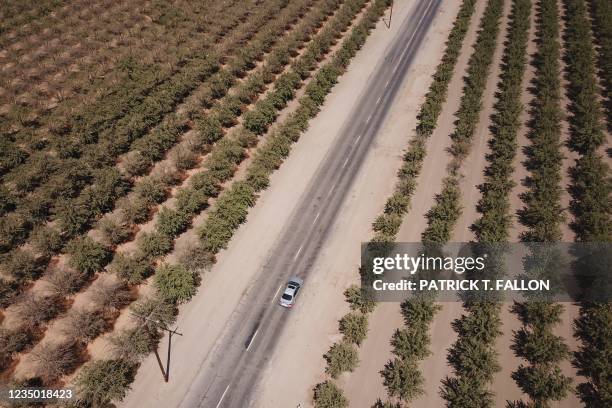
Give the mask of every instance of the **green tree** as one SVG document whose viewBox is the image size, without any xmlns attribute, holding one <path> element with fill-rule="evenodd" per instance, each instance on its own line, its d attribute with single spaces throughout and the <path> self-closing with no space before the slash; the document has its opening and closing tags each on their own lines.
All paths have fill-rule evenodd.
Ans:
<svg viewBox="0 0 612 408">
<path fill-rule="evenodd" d="M 430 339 L 428 331 L 420 328 L 416 328 L 413 330 L 401 329 L 397 329 L 391 339 L 391 344 L 393 347 L 393 353 L 403 359 L 421 360 L 432 354 L 429 350 Z"/>
<path fill-rule="evenodd" d="M 70 255 L 69 265 L 81 272 L 89 275 L 102 270 L 103 267 L 110 261 L 111 253 L 101 244 L 88 237 L 84 237 L 75 239 L 68 243 L 67 247 L 67 251 Z"/>
<path fill-rule="evenodd" d="M 142 233 L 138 241 L 138 247 L 144 259 L 152 260 L 166 254 L 172 250 L 173 244 L 172 239 L 168 236 L 155 231 L 148 233 L 146 232 Z"/>
<path fill-rule="evenodd" d="M 571 387 L 572 378 L 563 375 L 559 367 L 548 367 L 543 365 L 529 366 L 525 366 L 521 365 L 516 371 L 512 373 L 512 377 L 517 383 L 523 392 L 530 396 L 537 406 L 550 406 L 548 401 L 561 401 L 567 394 Z"/>
<path fill-rule="evenodd" d="M 162 264 L 156 271 L 154 277 L 155 286 L 162 298 L 171 303 L 181 303 L 187 301 L 195 294 L 197 281 L 195 275 L 191 272 L 187 271 L 182 265 L 178 265 Z"/>
<path fill-rule="evenodd" d="M 399 398 L 404 401 L 409 402 L 416 398 L 424 393 L 423 386 L 424 380 L 416 362 L 414 360 L 398 359 L 397 358 L 388 362 L 380 373 L 383 378 L 383 383 L 387 389 L 389 396 Z"/>
<path fill-rule="evenodd" d="M 40 276 L 44 269 L 44 265 L 42 264 L 41 259 L 37 259 L 29 250 L 18 248 L 9 253 L 2 266 L 2 270 L 8 275 L 13 277 L 16 281 L 21 282 L 35 279 Z"/>
<path fill-rule="evenodd" d="M 85 365 L 76 380 L 79 399 L 81 401 L 89 406 L 105 406 L 112 401 L 119 401 L 123 399 L 127 393 L 135 375 L 136 367 L 133 363 L 119 359 L 114 360 L 95 360 Z"/>
<path fill-rule="evenodd" d="M 152 351 L 154 350 L 157 343 L 157 338 L 143 327 L 139 326 L 134 328 L 124 329 L 118 334 L 110 338 L 110 340 L 115 358 L 127 361 L 138 362 Z"/>
<path fill-rule="evenodd" d="M 110 270 L 123 280 L 132 285 L 141 283 L 144 279 L 153 273 L 153 269 L 150 263 L 146 260 L 137 256 L 118 252 L 114 256 L 113 261 L 110 265 Z"/>
<path fill-rule="evenodd" d="M 149 205 L 162 202 L 166 198 L 167 194 L 167 186 L 160 180 L 158 176 L 149 176 L 149 177 L 142 179 L 136 186 L 134 190 L 136 194 L 143 198 Z"/>
<path fill-rule="evenodd" d="M 358 310 L 364 313 L 369 313 L 373 311 L 375 307 L 375 302 L 368 298 L 367 294 L 365 294 L 362 288 L 356 285 L 353 285 L 345 290 L 344 295 L 346 300 L 349 304 L 351 310 Z"/>
<path fill-rule="evenodd" d="M 187 214 L 195 214 L 207 206 L 208 197 L 213 196 L 208 194 L 209 190 L 205 188 L 197 189 L 192 182 L 192 188 L 179 189 L 176 195 L 176 207 L 177 211 Z M 206 173 L 198 173 L 202 175 Z"/>
<path fill-rule="evenodd" d="M 348 401 L 339 388 L 331 381 L 325 381 L 314 386 L 314 402 L 316 408 L 344 408 L 348 407 Z"/>
<path fill-rule="evenodd" d="M 351 312 L 342 317 L 339 322 L 339 330 L 344 336 L 345 340 L 356 345 L 360 345 L 367 335 L 368 327 L 368 319 L 366 315 L 359 313 Z"/>
<path fill-rule="evenodd" d="M 394 236 L 398 232 L 402 222 L 402 218 L 401 215 L 395 214 L 382 214 L 377 217 L 373 224 L 373 230 L 389 236 Z"/>
<path fill-rule="evenodd" d="M 58 230 L 50 226 L 39 226 L 32 232 L 31 241 L 34 248 L 43 256 L 48 257 L 58 252 L 63 247 L 63 240 L 61 235 Z"/>
<path fill-rule="evenodd" d="M 167 207 L 163 207 L 159 213 L 156 228 L 156 230 L 161 234 L 171 237 L 175 237 L 186 229 L 190 221 L 190 214 L 184 212 L 171 209 Z"/>
<path fill-rule="evenodd" d="M 328 374 L 333 378 L 337 378 L 342 373 L 346 371 L 353 371 L 358 363 L 358 354 L 354 347 L 348 342 L 343 341 L 338 343 L 334 343 L 330 348 L 327 353 L 323 356 L 327 363 L 326 372 Z"/>
<path fill-rule="evenodd" d="M 493 393 L 484 387 L 483 384 L 472 378 L 467 376 L 460 376 L 456 377 L 447 377 L 442 380 L 442 387 L 440 393 L 449 406 L 466 407 L 484 407 L 493 406 L 494 402 L 493 397 Z"/>
</svg>

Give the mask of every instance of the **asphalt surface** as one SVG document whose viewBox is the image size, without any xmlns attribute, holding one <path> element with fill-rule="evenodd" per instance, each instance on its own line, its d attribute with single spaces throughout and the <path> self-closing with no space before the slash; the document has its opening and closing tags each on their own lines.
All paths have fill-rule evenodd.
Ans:
<svg viewBox="0 0 612 408">
<path fill-rule="evenodd" d="M 244 407 L 250 405 L 254 389 L 286 323 L 291 317 L 291 310 L 278 306 L 278 301 L 288 279 L 292 276 L 302 277 L 307 291 L 309 272 L 329 234 L 347 194 L 397 94 L 442 0 L 417 1 L 411 14 L 401 23 L 401 28 L 372 75 L 364 92 L 346 120 L 336 141 L 322 162 L 269 256 L 269 260 L 245 293 L 209 357 L 191 384 L 180 405 L 182 408 L 205 407 Z"/>
</svg>

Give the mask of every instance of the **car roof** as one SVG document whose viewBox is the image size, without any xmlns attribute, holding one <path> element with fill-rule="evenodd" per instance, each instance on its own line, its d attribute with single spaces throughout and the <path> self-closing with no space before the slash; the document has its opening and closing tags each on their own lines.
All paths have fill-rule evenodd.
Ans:
<svg viewBox="0 0 612 408">
<path fill-rule="evenodd" d="M 297 277 L 293 277 L 289 279 L 288 284 L 288 285 L 293 283 L 299 285 L 297 286 L 302 286 L 303 284 L 303 279 Z"/>
</svg>

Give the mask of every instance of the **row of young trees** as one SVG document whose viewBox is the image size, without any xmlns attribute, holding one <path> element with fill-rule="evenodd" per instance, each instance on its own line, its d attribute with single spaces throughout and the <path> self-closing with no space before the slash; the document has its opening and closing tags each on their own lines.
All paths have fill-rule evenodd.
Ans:
<svg viewBox="0 0 612 408">
<path fill-rule="evenodd" d="M 567 94 L 570 101 L 569 109 L 570 135 L 568 147 L 580 156 L 570 174 L 572 181 L 570 210 L 575 218 L 571 226 L 579 240 L 596 242 L 608 240 L 612 233 L 610 218 L 611 207 L 609 201 L 610 190 L 609 171 L 598 150 L 605 142 L 606 138 L 604 131 L 602 110 L 599 100 L 599 89 L 594 62 L 593 42 L 586 7 L 583 1 L 565 1 L 565 22 L 564 40 L 566 68 L 566 76 L 568 80 Z"/>
<path fill-rule="evenodd" d="M 207 171 L 195 175 L 190 187 L 179 189 L 176 195 L 176 209 L 162 208 L 154 232 L 142 234 L 138 242 L 138 252 L 133 255 L 117 253 L 109 267 L 126 284 L 138 284 L 153 272 L 153 263 L 172 249 L 173 239 L 187 227 L 193 218 L 206 204 L 209 198 L 217 194 L 221 183 L 232 177 L 236 166 L 245 156 L 245 149 L 253 144 L 256 136 L 245 130 L 235 132 L 235 137 L 219 142 L 212 151 L 204 164 Z M 197 282 L 192 274 L 213 261 L 207 254 L 196 250 L 185 257 L 190 260 L 187 271 L 162 266 L 161 271 L 174 271 L 175 273 L 161 273 L 165 278 L 161 281 L 156 278 L 155 283 L 163 294 L 166 288 L 180 287 L 184 298 L 193 293 Z M 86 237 L 87 246 L 82 245 L 69 252 L 71 265 L 80 272 L 86 266 L 88 275 L 100 270 L 111 260 L 107 251 L 104 256 L 94 256 L 101 251 L 106 251 L 102 245 Z M 108 245 L 114 246 L 131 236 L 131 228 L 118 224 L 111 218 L 105 218 L 99 228 L 104 235 Z M 141 197 L 146 193 L 147 198 L 143 214 L 148 215 L 151 203 L 164 200 L 167 186 L 161 179 L 153 183 L 139 184 Z M 274 101 L 276 105 L 287 102 L 284 98 L 293 97 L 293 91 L 298 83 L 278 80 L 274 90 L 264 100 Z M 329 1 L 322 4 L 323 9 L 315 11 L 315 18 L 307 20 L 302 28 L 309 30 L 319 25 L 340 2 Z M 134 217 L 142 215 L 140 210 L 135 210 L 132 204 L 132 210 L 123 208 L 129 218 L 126 222 L 142 222 Z M 196 262 L 202 262 L 197 268 L 191 266 Z M 291 46 L 299 46 L 303 41 L 299 41 Z M 288 78 L 295 78 L 295 75 L 286 74 Z M 178 295 L 174 294 L 167 297 L 174 299 Z M 284 22 L 279 16 L 280 23 L 284 26 Z M 87 247 L 93 250 L 86 251 Z"/>
<path fill-rule="evenodd" d="M 468 62 L 467 74 L 464 79 L 465 85 L 459 108 L 456 114 L 457 120 L 454 132 L 450 135 L 452 142 L 450 149 L 452 160 L 448 167 L 449 174 L 443 181 L 442 191 L 436 196 L 434 206 L 427 212 L 428 225 L 423 234 L 423 243 L 447 243 L 451 238 L 452 231 L 461 213 L 459 182 L 460 175 L 459 170 L 462 163 L 469 151 L 482 106 L 481 102 L 493 58 L 499 27 L 499 21 L 503 12 L 503 0 L 490 0 L 487 4 L 480 25 L 480 29 L 474 47 L 474 51 Z"/>
<path fill-rule="evenodd" d="M 453 157 L 449 166 L 449 176 L 444 179 L 441 193 L 436 196 L 435 203 L 427 214 L 428 224 L 422 235 L 422 241 L 427 244 L 444 244 L 451 239 L 452 231 L 461 213 L 459 182 L 461 164 L 469 152 L 472 140 L 479 118 L 482 105 L 482 99 L 497 43 L 503 9 L 504 1 L 489 0 L 480 23 L 480 28 L 474 46 L 474 50 L 468 62 L 467 74 L 464 80 L 464 93 L 460 102 L 455 130 L 451 135 L 452 143 L 450 150 Z M 489 406 L 491 395 L 486 385 L 492 381 L 492 374 L 498 369 L 495 352 L 492 347 L 495 338 L 499 333 L 498 305 L 490 302 L 473 302 L 466 300 L 464 304 L 468 313 L 452 323 L 458 334 L 458 338 L 449 351 L 447 359 L 454 372 L 454 377 L 449 376 L 442 380 L 441 394 L 449 406 L 472 404 L 476 406 Z M 429 311 L 418 316 L 428 316 L 412 329 L 419 333 L 425 347 L 429 345 L 428 328 L 439 307 L 434 303 L 432 295 L 423 294 L 412 300 L 419 310 Z M 423 392 L 420 387 L 423 379 L 416 375 L 418 368 L 411 368 L 416 373 L 407 378 L 417 379 L 409 387 L 414 390 L 410 396 L 411 400 Z M 427 348 L 419 354 L 414 354 L 417 362 L 427 356 Z M 480 322 L 486 322 L 487 330 L 479 331 Z"/>
<path fill-rule="evenodd" d="M 376 234 L 373 240 L 381 242 L 393 242 L 401 224 L 401 220 L 408 210 L 426 154 L 426 142 L 433 132 L 437 125 L 437 121 L 447 97 L 448 86 L 451 80 L 475 7 L 476 0 L 464 0 L 459 10 L 448 38 L 443 56 L 434 73 L 432 82 L 417 116 L 418 120 L 414 137 L 410 142 L 408 149 L 403 158 L 402 166 L 398 173 L 399 180 L 395 192 L 386 203 L 384 213 L 377 218 L 373 225 L 373 230 Z"/>
<path fill-rule="evenodd" d="M 446 48 L 420 112 L 416 135 L 404 157 L 404 163 L 398 174 L 399 180 L 396 191 L 387 201 L 384 212 L 373 224 L 375 234 L 374 241 L 390 243 L 394 241 L 403 216 L 407 211 L 425 155 L 425 142 L 433 131 L 446 96 L 449 82 L 474 10 L 475 1 L 467 0 L 462 3 L 450 33 Z M 408 330 L 396 331 L 392 343 L 397 355 L 401 358 L 390 361 L 382 372 L 390 396 L 406 400 L 410 400 L 419 394 L 422 381 L 417 365 L 418 359 L 427 355 L 428 333 L 422 328 L 430 322 L 437 308 L 432 304 L 408 300 L 401 306 L 406 322 L 415 322 Z M 324 356 L 327 362 L 326 372 L 333 378 L 345 371 L 351 371 L 358 362 L 357 353 L 353 345 L 359 346 L 367 334 L 367 315 L 375 308 L 375 303 L 358 286 L 351 286 L 344 293 L 352 311 L 339 320 L 339 328 L 344 338 L 340 343 L 335 343 Z M 341 407 L 348 405 L 340 390 L 329 380 L 316 385 L 314 389 L 314 398 L 317 406 Z M 391 406 L 392 404 L 379 401 L 374 406 Z"/>
<path fill-rule="evenodd" d="M 516 138 L 520 123 L 519 118 L 523 108 L 520 100 L 526 61 L 526 51 L 530 22 L 531 0 L 513 0 L 504 52 L 501 78 L 491 126 L 492 137 L 489 142 L 490 152 L 487 157 L 488 164 L 485 170 L 485 182 L 479 187 L 483 195 L 476 206 L 481 216 L 473 225 L 477 240 L 483 246 L 474 248 L 478 251 L 484 251 L 489 255 L 486 270 L 489 279 L 499 278 L 503 273 L 503 243 L 507 241 L 511 218 L 508 198 L 513 186 L 511 178 L 517 145 Z M 482 407 L 493 406 L 493 393 L 487 386 L 492 383 L 494 374 L 500 370 L 494 343 L 501 333 L 500 300 L 496 295 L 481 296 L 465 293 L 463 306 L 467 313 L 453 322 L 453 328 L 458 334 L 458 338 L 449 351 L 448 360 L 455 372 L 455 377 L 447 377 L 443 382 L 442 394 L 448 406 L 472 405 Z"/>
<path fill-rule="evenodd" d="M 474 51 L 469 60 L 463 95 L 457 115 L 458 119 L 455 131 L 451 136 L 453 142 L 450 150 L 453 156 L 449 169 L 450 175 L 444 179 L 441 193 L 436 196 L 434 205 L 427 213 L 428 224 L 422 235 L 422 242 L 429 246 L 441 245 L 449 241 L 454 227 L 461 213 L 459 182 L 459 170 L 462 160 L 467 156 L 481 108 L 481 100 L 492 61 L 499 29 L 499 21 L 503 12 L 503 1 L 489 0 L 480 23 L 480 29 L 474 47 Z M 406 333 L 399 331 L 394 335 L 394 342 L 411 352 L 405 353 L 395 344 L 396 350 L 401 357 L 387 364 L 382 374 L 388 387 L 392 386 L 389 393 L 409 401 L 421 395 L 423 379 L 418 368 L 418 362 L 428 355 L 429 326 L 439 308 L 435 303 L 432 294 L 420 294 L 404 303 L 404 310 L 416 310 L 415 314 L 421 318 L 411 316 Z M 441 394 L 450 404 L 483 396 L 482 389 L 487 380 L 483 378 L 472 382 L 470 369 L 475 367 L 464 363 L 470 356 L 462 346 L 466 344 L 458 342 L 448 355 L 449 362 L 454 368 L 458 378 L 447 377 L 443 382 Z M 458 320 L 455 325 L 460 334 L 468 334 L 470 318 Z M 418 350 L 412 348 L 406 338 L 418 339 Z M 492 360 L 479 361 L 490 369 Z M 488 357 L 486 351 L 480 357 Z M 403 381 L 395 380 L 398 375 Z M 492 317 L 483 314 L 483 318 Z"/>
<path fill-rule="evenodd" d="M 598 73 L 602 81 L 603 89 L 603 94 L 607 115 L 608 127 L 612 127 L 612 24 L 609 22 L 612 21 L 612 5 L 607 0 L 589 0 L 590 11 L 590 15 L 592 23 L 593 38 L 598 47 Z"/>
<path fill-rule="evenodd" d="M 387 223 L 381 223 L 383 219 L 395 213 L 390 208 L 401 208 L 400 212 L 395 210 L 396 217 L 408 210 L 409 200 L 405 200 L 405 208 L 397 205 L 400 197 L 410 198 L 416 186 L 416 182 L 425 154 L 425 141 L 432 134 L 446 97 L 446 92 L 474 11 L 475 1 L 465 1 L 462 5 L 449 37 L 442 61 L 438 67 L 432 84 L 420 111 L 416 135 L 405 158 L 405 162 L 400 172 L 400 191 L 389 201 L 384 216 L 380 217 L 374 225 L 378 233 L 377 239 L 385 240 L 389 235 L 394 236 L 399 228 L 399 224 L 391 228 L 379 228 Z M 424 379 L 419 369 L 419 362 L 431 354 L 429 347 L 431 340 L 428 332 L 429 326 L 440 308 L 428 294 L 421 294 L 410 298 L 402 303 L 401 308 L 406 327 L 395 331 L 391 340 L 395 357 L 387 363 L 381 373 L 389 397 L 408 403 L 423 394 Z M 423 242 L 440 244 L 450 240 L 451 225 L 447 228 L 442 226 L 445 216 L 437 211 L 435 206 L 429 213 L 429 225 L 422 235 Z M 492 36 L 494 45 L 495 33 L 490 32 L 495 16 L 501 12 L 501 5 L 489 3 L 481 22 L 481 33 L 475 47 L 475 53 L 483 49 L 481 35 Z M 401 403 L 383 402 L 379 399 L 373 406 L 378 407 L 399 407 Z M 458 207 L 451 211 L 457 218 L 460 211 Z M 472 57 L 469 64 L 475 64 L 476 57 Z M 449 195 L 449 190 L 445 188 L 445 196 Z M 441 195 L 435 200 L 440 203 Z M 496 12 L 495 6 L 500 7 Z M 440 226 L 445 232 L 441 233 Z M 450 192 L 451 196 L 457 192 Z"/>
<path fill-rule="evenodd" d="M 380 0 L 375 7 L 371 8 L 359 25 L 355 27 L 331 61 L 323 66 L 313 78 L 307 89 L 306 95 L 300 99 L 298 108 L 268 138 L 265 145 L 260 148 L 252 164 L 248 167 L 246 180 L 236 182 L 218 199 L 215 209 L 219 208 L 223 199 L 236 215 L 248 211 L 248 207 L 253 205 L 256 199 L 255 193 L 266 188 L 269 176 L 282 162 L 289 153 L 291 144 L 297 140 L 302 131 L 306 129 L 309 119 L 317 114 L 322 101 L 316 95 L 327 94 L 335 84 L 335 80 L 343 71 L 366 38 L 373 23 L 382 13 L 387 3 Z M 102 360 L 89 363 L 83 370 L 77 381 L 78 388 L 88 401 L 106 402 L 112 399 L 120 399 L 124 396 L 133 375 L 129 359 L 117 358 L 112 360 Z M 137 314 L 145 317 L 142 321 L 153 322 L 158 320 L 166 324 L 171 322 L 174 315 L 170 311 L 173 307 L 172 303 L 168 306 L 168 301 L 161 299 L 146 299 L 137 305 Z M 94 385 L 99 384 L 121 384 L 121 387 L 111 387 L 112 393 L 100 393 L 100 389 Z M 352 2 L 355 12 L 360 11 L 363 0 Z M 155 319 L 145 318 L 152 313 L 161 317 Z M 182 269 L 186 266 L 176 265 L 171 267 Z M 229 232 L 234 233 L 232 228 Z"/>
<path fill-rule="evenodd" d="M 132 197 L 121 199 L 116 205 L 124 212 L 124 218 L 119 225 L 108 218 L 101 221 L 106 236 L 114 235 L 108 239 L 110 245 L 115 245 L 130 237 L 131 224 L 143 222 L 149 218 L 151 208 L 165 199 L 166 193 L 170 187 L 180 181 L 182 171 L 197 164 L 195 160 L 197 154 L 208 149 L 211 144 L 223 135 L 224 127 L 234 125 L 236 116 L 242 113 L 242 105 L 225 117 L 233 119 L 216 130 L 216 138 L 212 139 L 210 134 L 200 134 L 200 138 L 193 140 L 187 148 L 179 147 L 173 151 L 174 155 L 175 169 L 165 168 L 156 175 L 147 176 L 134 184 Z M 69 230 L 68 234 L 60 234 L 57 228 L 44 226 L 35 229 L 31 240 L 39 253 L 43 254 L 43 258 L 35 260 L 37 264 L 44 263 L 44 257 L 48 258 L 60 249 L 62 240 L 79 233 L 81 229 L 76 227 L 90 222 L 92 210 L 103 204 L 109 206 L 113 204 L 115 193 L 101 202 L 100 197 L 100 188 L 85 191 L 92 192 L 92 196 L 81 196 L 89 206 L 82 206 L 73 207 L 74 203 L 66 203 L 66 213 L 69 217 L 69 225 L 63 227 L 63 231 Z M 179 124 L 180 119 L 171 118 L 146 137 L 138 140 L 134 146 L 137 150 L 132 150 L 136 155 L 128 155 L 124 163 L 125 171 L 133 177 L 148 170 L 155 161 L 161 159 L 168 149 L 174 145 L 185 128 Z M 298 39 L 287 44 L 282 43 L 277 45 L 275 51 L 289 52 L 301 46 L 313 29 L 320 24 L 326 14 L 319 12 L 317 18 L 309 21 L 300 28 L 291 39 Z M 266 38 L 275 37 L 285 29 L 288 22 L 304 11 L 304 6 L 297 5 L 281 15 L 273 26 L 276 30 L 272 30 L 266 34 Z M 117 171 L 113 170 L 105 186 L 115 187 L 122 194 L 126 192 L 127 186 L 121 183 L 123 179 Z M 226 96 L 209 116 L 215 116 L 218 110 L 223 110 L 231 96 Z M 8 263 L 23 251 L 18 249 L 8 254 Z M 242 94 L 248 85 L 243 83 L 238 92 Z M 250 91 L 249 95 L 252 99 L 257 97 Z M 332 3 L 327 2 L 324 6 L 331 7 Z"/>
<path fill-rule="evenodd" d="M 442 61 L 438 66 L 424 104 L 421 108 L 416 136 L 411 142 L 409 149 L 404 158 L 404 163 L 398 175 L 400 179 L 395 192 L 388 200 L 383 214 L 374 222 L 373 229 L 376 233 L 374 240 L 380 242 L 394 242 L 402 217 L 407 211 L 425 155 L 425 142 L 433 131 L 446 96 L 447 89 L 474 9 L 475 1 L 466 0 L 462 4 L 450 34 Z M 393 341 L 395 349 L 404 360 L 397 359 L 388 363 L 382 373 L 385 378 L 385 383 L 390 389 L 390 395 L 409 400 L 418 394 L 420 381 L 415 355 L 427 354 L 428 335 L 425 330 L 417 330 L 430 322 L 437 307 L 431 303 L 406 301 L 402 306 L 406 321 L 423 321 L 423 325 L 415 324 L 415 334 L 406 330 L 397 331 Z M 367 315 L 375 308 L 375 303 L 358 286 L 351 286 L 344 293 L 352 311 L 339 320 L 339 329 L 343 336 L 343 341 L 334 344 L 324 356 L 327 362 L 326 372 L 333 378 L 345 371 L 352 371 L 358 362 L 356 347 L 364 340 L 367 333 Z M 347 406 L 348 402 L 339 388 L 330 381 L 325 381 L 316 385 L 314 389 L 314 398 L 316 406 L 325 407 L 340 407 Z M 387 406 L 392 404 L 379 401 L 374 406 Z M 414 336 L 423 332 L 425 337 Z M 430 313 L 422 312 L 429 309 Z"/>
<path fill-rule="evenodd" d="M 561 190 L 561 164 L 563 157 L 560 151 L 561 119 L 559 20 L 559 8 L 556 0 L 539 0 L 537 8 L 536 27 L 537 51 L 534 56 L 535 76 L 533 83 L 534 96 L 530 117 L 528 138 L 531 142 L 526 151 L 527 159 L 525 164 L 530 173 L 525 182 L 528 190 L 521 196 L 525 206 L 518 212 L 520 222 L 528 229 L 520 237 L 523 242 L 551 243 L 561 239 L 560 225 L 565 218 L 560 204 Z M 553 401 L 561 401 L 570 389 L 571 379 L 561 373 L 559 364 L 569 356 L 569 350 L 562 337 L 554 335 L 553 328 L 560 323 L 563 305 L 545 298 L 516 302 L 511 311 L 516 314 L 523 325 L 514 335 L 512 347 L 517 357 L 526 360 L 527 364 L 521 364 L 511 375 L 519 387 L 531 400 L 528 404 L 546 407 Z M 526 275 L 539 272 L 539 276 L 553 276 L 557 272 L 555 263 L 560 260 L 560 256 L 546 256 L 545 249 L 535 246 L 524 260 Z M 524 401 L 514 401 L 513 406 L 526 406 Z"/>
<path fill-rule="evenodd" d="M 605 71 L 607 65 L 610 69 L 611 47 L 605 42 L 611 38 L 612 28 L 609 18 L 612 14 L 612 8 L 603 2 L 591 1 L 593 28 L 592 35 L 586 4 L 582 1 L 564 0 L 564 18 L 565 22 L 564 39 L 566 74 L 568 81 L 567 94 L 570 101 L 570 137 L 568 146 L 579 155 L 574 167 L 570 169 L 571 183 L 569 190 L 571 194 L 570 210 L 574 218 L 572 228 L 576 235 L 576 242 L 610 242 L 612 238 L 612 207 L 609 202 L 612 189 L 610 181 L 610 169 L 598 151 L 605 141 L 602 110 L 599 101 L 599 88 L 596 74 L 593 41 L 599 44 L 600 75 L 603 81 L 604 102 L 610 103 L 610 72 Z M 612 308 L 609 302 L 597 302 L 592 299 L 582 299 L 579 317 L 574 322 L 575 336 L 582 343 L 574 355 L 573 362 L 579 374 L 586 377 L 586 381 L 577 385 L 577 394 L 586 406 L 601 407 L 612 405 L 612 391 L 610 384 L 612 369 L 609 356 L 612 351 L 612 335 L 609 329 L 612 325 Z"/>
</svg>

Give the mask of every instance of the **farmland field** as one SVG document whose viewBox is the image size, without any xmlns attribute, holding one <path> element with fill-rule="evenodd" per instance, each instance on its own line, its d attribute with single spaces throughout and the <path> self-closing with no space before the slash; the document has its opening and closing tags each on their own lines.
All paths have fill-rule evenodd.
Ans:
<svg viewBox="0 0 612 408">
<path fill-rule="evenodd" d="M 362 407 L 446 406 L 451 407 L 612 407 L 612 312 L 606 271 L 596 300 L 573 293 L 571 301 L 547 297 L 510 301 L 491 295 L 481 302 L 462 295 L 440 302 L 435 293 L 420 293 L 396 302 L 379 302 L 368 295 L 369 278 L 359 252 L 364 241 L 388 248 L 395 242 L 425 243 L 432 256 L 448 243 L 465 242 L 494 249 L 492 276 L 499 279 L 511 272 L 502 264 L 511 243 L 594 243 L 605 249 L 612 238 L 611 116 L 612 5 L 602 0 L 133 0 L 4 0 L 0 12 L 0 370 L 0 388 L 74 388 L 76 399 L 49 405 L 208 407 L 269 406 Z M 559 256 L 533 248 L 522 263 L 528 276 L 556 278 Z M 277 300 L 291 275 L 305 281 L 292 311 L 280 307 Z"/>
</svg>

